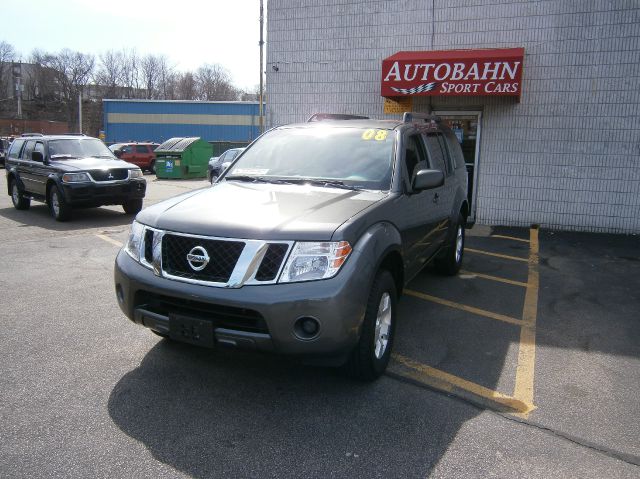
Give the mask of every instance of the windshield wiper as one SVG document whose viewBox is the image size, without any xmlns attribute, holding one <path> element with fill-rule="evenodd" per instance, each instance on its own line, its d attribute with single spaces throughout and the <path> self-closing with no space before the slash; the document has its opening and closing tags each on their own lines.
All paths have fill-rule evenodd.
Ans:
<svg viewBox="0 0 640 479">
<path fill-rule="evenodd" d="M 257 176 L 243 175 L 233 175 L 225 177 L 226 180 L 232 180 L 248 182 L 268 182 L 265 178 Z"/>
<path fill-rule="evenodd" d="M 358 190 L 362 188 L 352 185 L 348 185 L 343 182 L 339 180 L 317 179 L 304 179 L 303 182 L 311 184 L 317 186 L 323 186 L 339 188 L 353 190 Z"/>
</svg>

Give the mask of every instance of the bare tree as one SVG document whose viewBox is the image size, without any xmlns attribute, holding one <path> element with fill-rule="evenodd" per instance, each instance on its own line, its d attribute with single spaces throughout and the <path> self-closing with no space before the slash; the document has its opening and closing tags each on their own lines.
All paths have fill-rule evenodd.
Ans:
<svg viewBox="0 0 640 479">
<path fill-rule="evenodd" d="M 197 86 L 195 78 L 192 72 L 188 71 L 178 75 L 176 79 L 175 99 L 182 100 L 191 100 L 196 99 L 197 95 Z"/>
<path fill-rule="evenodd" d="M 0 41 L 0 100 L 11 96 L 11 93 L 9 89 L 11 85 L 11 73 L 12 63 L 16 56 L 16 51 L 12 45 L 4 41 Z"/>
<path fill-rule="evenodd" d="M 195 75 L 197 96 L 196 99 L 211 101 L 237 100 L 239 97 L 239 90 L 234 87 L 229 72 L 218 64 L 206 64 L 198 68 Z"/>
<path fill-rule="evenodd" d="M 120 98 L 119 90 L 124 78 L 124 62 L 123 53 L 117 51 L 109 50 L 99 55 L 100 63 L 94 76 L 94 82 L 102 88 L 102 94 L 104 98 Z"/>
<path fill-rule="evenodd" d="M 175 68 L 169 64 L 169 61 L 165 55 L 160 55 L 157 57 L 159 74 L 158 83 L 158 99 L 174 99 L 174 88 L 171 87 L 175 84 Z"/>
<path fill-rule="evenodd" d="M 138 98 L 142 96 L 140 92 L 140 68 L 138 56 L 135 49 L 129 51 L 123 50 L 122 55 L 122 67 L 123 65 L 122 85 L 124 89 L 125 98 Z"/>
<path fill-rule="evenodd" d="M 92 75 L 95 62 L 95 58 L 91 55 L 64 49 L 59 54 L 48 56 L 46 66 L 55 71 L 55 76 L 61 95 L 62 99 L 66 106 L 67 112 L 67 119 L 70 124 L 74 124 L 76 119 L 75 114 L 75 106 L 80 92 L 88 82 Z"/>
<path fill-rule="evenodd" d="M 36 49 L 32 51 L 29 61 L 32 66 L 26 73 L 24 79 L 25 90 L 28 98 L 32 98 L 45 103 L 59 100 L 61 96 L 58 86 L 57 76 L 57 72 L 49 67 L 52 63 L 52 55 L 41 50 Z"/>
</svg>

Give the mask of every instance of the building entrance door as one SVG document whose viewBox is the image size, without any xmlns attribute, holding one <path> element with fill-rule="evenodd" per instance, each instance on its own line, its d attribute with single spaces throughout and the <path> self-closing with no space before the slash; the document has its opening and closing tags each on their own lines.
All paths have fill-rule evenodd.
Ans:
<svg viewBox="0 0 640 479">
<path fill-rule="evenodd" d="M 469 219 L 471 222 L 475 221 L 477 191 L 476 191 L 479 157 L 482 111 L 433 111 L 434 114 L 440 116 L 445 124 L 451 128 L 460 143 L 463 153 L 468 174 L 468 199 L 470 207 L 470 214 Z"/>
</svg>

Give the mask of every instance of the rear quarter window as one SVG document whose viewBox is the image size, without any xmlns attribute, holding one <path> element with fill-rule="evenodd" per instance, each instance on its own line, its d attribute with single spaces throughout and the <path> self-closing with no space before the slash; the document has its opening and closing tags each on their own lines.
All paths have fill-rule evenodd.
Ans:
<svg viewBox="0 0 640 479">
<path fill-rule="evenodd" d="M 26 140 L 17 139 L 12 142 L 9 152 L 9 158 L 15 159 L 19 158 L 22 147 L 25 141 Z"/>
</svg>

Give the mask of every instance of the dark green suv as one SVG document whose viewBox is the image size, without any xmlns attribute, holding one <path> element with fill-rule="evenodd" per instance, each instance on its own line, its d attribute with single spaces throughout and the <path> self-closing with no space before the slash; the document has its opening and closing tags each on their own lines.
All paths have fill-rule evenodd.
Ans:
<svg viewBox="0 0 640 479">
<path fill-rule="evenodd" d="M 372 380 L 384 372 L 390 357 L 396 322 L 397 300 L 406 284 L 431 260 L 442 274 L 456 274 L 463 258 L 465 220 L 468 216 L 467 175 L 461 149 L 455 136 L 438 118 L 406 113 L 403 121 L 375 120 L 326 114 L 306 123 L 277 127 L 262 135 L 235 160 L 212 187 L 190 192 L 146 208 L 134 220 L 129 240 L 115 261 L 115 292 L 121 308 L 131 320 L 171 339 L 209 347 L 225 345 L 282 353 L 346 367 L 354 376 Z"/>
<path fill-rule="evenodd" d="M 140 169 L 136 166 L 116 158 L 110 150 L 98 139 L 81 135 L 51 135 L 29 134 L 13 140 L 6 159 L 6 169 L 8 192 L 16 209 L 24 210 L 29 208 L 31 199 L 46 202 L 54 218 L 59 221 L 68 220 L 71 216 L 73 208 L 95 207 L 115 204 L 122 205 L 126 214 L 136 214 L 141 210 L 146 189 L 146 182 Z"/>
</svg>

